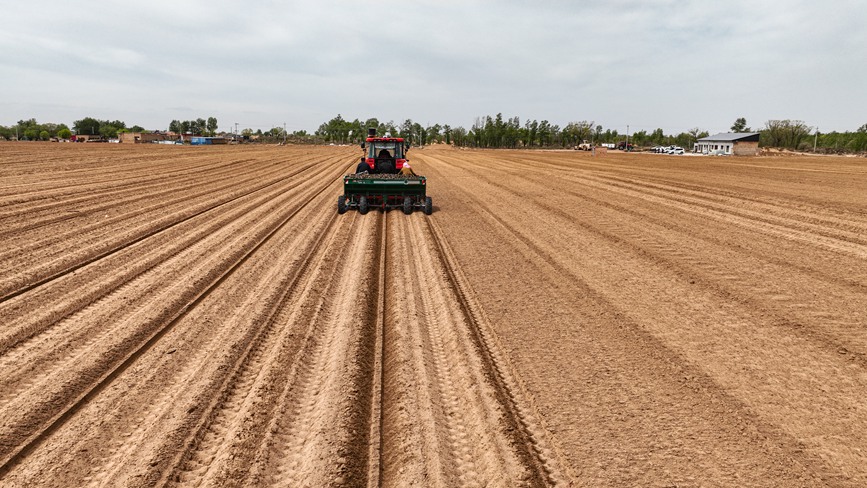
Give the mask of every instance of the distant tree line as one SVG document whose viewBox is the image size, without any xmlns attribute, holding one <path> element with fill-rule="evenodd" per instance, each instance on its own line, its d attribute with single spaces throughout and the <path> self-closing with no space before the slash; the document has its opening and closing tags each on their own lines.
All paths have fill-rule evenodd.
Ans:
<svg viewBox="0 0 867 488">
<path fill-rule="evenodd" d="M 19 120 L 15 125 L 7 127 L 0 125 L 0 138 L 8 140 L 27 140 L 31 141 L 44 140 L 48 140 L 52 138 L 67 138 L 72 134 L 69 128 L 66 124 L 48 123 L 41 124 L 32 118 L 27 120 Z"/>
<path fill-rule="evenodd" d="M 267 131 L 244 129 L 241 134 L 249 137 L 255 135 L 264 141 L 283 141 L 298 143 L 321 143 L 358 144 L 367 136 L 367 127 L 375 128 L 378 136 L 404 137 L 411 145 L 442 143 L 465 147 L 492 148 L 571 148 L 585 141 L 595 144 L 616 143 L 626 140 L 627 135 L 586 120 L 569 122 L 563 128 L 546 120 L 527 120 L 522 124 L 519 117 L 505 118 L 499 113 L 494 116 L 477 117 L 469 129 L 442 124 L 422 125 L 409 119 L 397 124 L 392 121 L 382 122 L 375 118 L 346 120 L 340 114 L 321 125 L 311 134 L 304 130 L 284 134 L 284 128 L 275 127 Z M 815 146 L 817 151 L 826 153 L 867 152 L 867 123 L 853 131 L 823 133 L 799 120 L 768 120 L 763 128 L 756 130 L 760 135 L 760 146 L 809 151 Z M 144 132 L 143 128 L 137 125 L 129 127 L 121 120 L 110 121 L 89 117 L 74 121 L 72 128 L 62 123 L 39 123 L 33 118 L 20 121 L 10 127 L 0 126 L 0 139 L 34 141 L 54 138 L 67 139 L 73 134 L 99 135 L 105 138 L 115 138 L 122 132 Z M 700 138 L 708 136 L 708 132 L 697 127 L 678 134 L 665 134 L 661 127 L 649 132 L 642 130 L 628 134 L 629 142 L 638 147 L 678 145 L 688 149 Z M 199 135 L 215 135 L 218 125 L 216 117 L 182 121 L 173 119 L 169 125 L 169 131 Z M 731 128 L 732 132 L 752 132 L 745 118 L 737 118 Z"/>
<path fill-rule="evenodd" d="M 423 126 L 409 119 L 398 125 L 392 121 L 380 122 L 377 118 L 346 120 L 340 114 L 319 126 L 313 135 L 295 133 L 291 136 L 300 137 L 307 142 L 329 142 L 343 144 L 359 144 L 367 135 L 367 127 L 375 127 L 378 136 L 390 135 L 407 139 L 413 145 L 443 143 L 466 147 L 493 148 L 571 148 L 585 141 L 593 144 L 616 143 L 626 140 L 627 135 L 586 120 L 571 122 L 562 127 L 545 120 L 526 120 L 522 125 L 519 117 L 504 118 L 500 112 L 494 116 L 477 117 L 469 129 L 437 124 Z M 822 133 L 798 120 L 769 120 L 762 129 L 755 130 L 760 134 L 760 146 L 784 148 L 806 151 L 812 150 L 814 143 L 818 152 L 867 152 L 867 123 L 855 131 Z M 708 131 L 695 127 L 686 132 L 666 135 L 661 127 L 651 131 L 641 130 L 628 134 L 629 142 L 637 147 L 677 145 L 689 149 L 699 139 L 710 135 Z M 731 132 L 752 132 L 745 118 L 737 118 L 731 128 Z"/>
<path fill-rule="evenodd" d="M 75 134 L 80 135 L 102 136 L 103 138 L 110 139 L 117 138 L 120 133 L 129 132 L 143 132 L 145 129 L 137 125 L 127 127 L 125 122 L 118 120 L 111 121 L 98 119 L 91 117 L 86 117 L 73 123 L 73 130 Z"/>
<path fill-rule="evenodd" d="M 867 151 L 867 124 L 863 125 L 853 132 L 832 132 L 823 134 L 816 128 L 806 125 L 805 121 L 785 119 L 786 120 L 768 120 L 763 128 L 756 131 L 760 133 L 760 146 L 782 148 L 803 151 L 810 151 L 814 149 L 818 152 L 829 153 L 862 152 Z M 751 132 L 744 118 L 738 118 L 731 128 L 733 132 Z"/>
<path fill-rule="evenodd" d="M 505 119 L 500 112 L 495 116 L 478 117 L 469 129 L 438 124 L 424 126 L 409 119 L 398 125 L 391 121 L 382 123 L 374 117 L 363 121 L 356 119 L 349 121 L 339 115 L 320 125 L 314 136 L 325 142 L 359 144 L 367 135 L 367 127 L 376 127 L 378 136 L 390 135 L 407 139 L 413 145 L 440 143 L 453 144 L 457 146 L 487 148 L 571 148 L 586 141 L 595 144 L 619 142 L 626 139 L 626 135 L 586 120 L 571 122 L 562 127 L 545 120 L 527 120 L 522 124 L 518 116 Z M 629 135 L 631 142 L 639 146 L 651 144 L 662 145 L 676 144 L 685 146 L 695 141 L 696 137 L 702 137 L 708 134 L 696 128 L 688 132 L 675 135 L 665 135 L 662 129 L 657 129 L 652 132 L 639 131 Z"/>
<path fill-rule="evenodd" d="M 11 140 L 26 140 L 30 141 L 47 140 L 54 138 L 67 139 L 75 134 L 79 135 L 100 136 L 106 139 L 116 138 L 123 132 L 145 132 L 144 128 L 138 125 L 127 126 L 126 122 L 119 120 L 103 120 L 92 117 L 85 117 L 74 122 L 71 128 L 64 123 L 38 123 L 34 118 L 19 121 L 14 125 L 8 127 L 0 125 L 0 139 Z M 206 120 L 201 118 L 195 120 L 185 121 L 172 120 L 169 130 L 181 133 L 191 133 L 197 135 L 215 135 L 218 126 L 216 117 L 210 117 Z"/>
<path fill-rule="evenodd" d="M 198 118 L 194 120 L 178 121 L 180 120 L 172 120 L 169 125 L 168 130 L 172 132 L 186 134 L 191 134 L 199 136 L 207 135 L 208 136 L 215 136 L 218 126 L 218 120 L 214 117 L 208 117 L 207 120 L 203 118 Z"/>
</svg>

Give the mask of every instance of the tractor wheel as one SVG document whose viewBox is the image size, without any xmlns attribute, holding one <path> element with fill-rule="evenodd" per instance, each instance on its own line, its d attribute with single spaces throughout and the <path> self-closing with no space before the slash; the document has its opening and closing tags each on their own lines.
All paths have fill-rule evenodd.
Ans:
<svg viewBox="0 0 867 488">
<path fill-rule="evenodd" d="M 342 214 L 346 212 L 347 209 L 346 204 L 346 196 L 342 195 L 338 197 L 337 206 L 338 214 Z"/>
<path fill-rule="evenodd" d="M 403 205 L 403 211 L 406 215 L 410 215 L 412 213 L 413 209 L 413 203 L 412 198 L 408 196 L 404 198 Z"/>
<path fill-rule="evenodd" d="M 427 216 L 432 214 L 432 198 L 430 197 L 426 197 L 425 200 L 424 208 L 424 212 Z"/>
<path fill-rule="evenodd" d="M 366 196 L 362 196 L 359 198 L 358 207 L 358 212 L 363 215 L 367 213 L 369 209 L 367 198 Z"/>
</svg>

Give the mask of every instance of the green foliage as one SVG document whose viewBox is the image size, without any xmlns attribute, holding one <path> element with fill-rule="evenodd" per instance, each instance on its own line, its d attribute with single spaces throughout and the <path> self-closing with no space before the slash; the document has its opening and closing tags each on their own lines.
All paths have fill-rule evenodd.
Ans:
<svg viewBox="0 0 867 488">
<path fill-rule="evenodd" d="M 109 139 L 113 139 L 118 137 L 118 132 L 119 128 L 113 125 L 104 124 L 99 127 L 99 134 L 104 138 Z"/>
<path fill-rule="evenodd" d="M 66 128 L 63 128 L 58 131 L 57 136 L 58 137 L 62 139 L 69 139 L 72 135 L 72 133 L 70 129 Z"/>
<path fill-rule="evenodd" d="M 101 123 L 100 121 L 94 118 L 88 117 L 84 118 L 73 123 L 73 129 L 76 134 L 85 135 L 94 135 L 99 134 Z"/>
<path fill-rule="evenodd" d="M 185 134 L 190 133 L 198 136 L 207 135 L 214 136 L 218 127 L 217 119 L 214 117 L 209 117 L 207 120 L 203 118 L 198 118 L 194 120 L 178 121 L 180 120 L 172 120 L 167 129 L 172 132 Z"/>
<path fill-rule="evenodd" d="M 32 118 L 25 120 L 19 120 L 18 123 L 10 127 L 4 127 L 0 126 L 0 138 L 9 140 L 13 140 L 17 137 L 23 140 L 47 140 L 53 137 L 58 137 L 58 133 L 64 129 L 68 131 L 69 129 L 65 124 L 47 123 L 41 124 Z M 45 137 L 43 132 L 48 133 Z"/>
<path fill-rule="evenodd" d="M 806 125 L 802 120 L 768 120 L 764 129 L 760 131 L 760 145 L 767 147 L 778 147 L 792 149 L 798 149 L 802 141 L 812 132 L 812 128 Z"/>
<path fill-rule="evenodd" d="M 216 118 L 214 117 L 208 117 L 206 126 L 207 130 L 211 136 L 214 136 L 218 127 L 218 122 Z"/>
<path fill-rule="evenodd" d="M 746 119 L 742 117 L 737 119 L 731 128 L 732 131 L 736 133 L 751 132 L 750 128 L 746 126 Z"/>
</svg>

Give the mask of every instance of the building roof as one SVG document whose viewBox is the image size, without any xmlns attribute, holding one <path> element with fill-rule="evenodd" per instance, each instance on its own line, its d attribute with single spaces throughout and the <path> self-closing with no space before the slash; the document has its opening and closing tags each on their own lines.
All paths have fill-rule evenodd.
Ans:
<svg viewBox="0 0 867 488">
<path fill-rule="evenodd" d="M 760 133 L 756 132 L 744 132 L 742 133 L 721 133 L 711 136 L 699 139 L 698 142 L 729 142 L 745 140 L 750 141 L 758 141 Z"/>
</svg>

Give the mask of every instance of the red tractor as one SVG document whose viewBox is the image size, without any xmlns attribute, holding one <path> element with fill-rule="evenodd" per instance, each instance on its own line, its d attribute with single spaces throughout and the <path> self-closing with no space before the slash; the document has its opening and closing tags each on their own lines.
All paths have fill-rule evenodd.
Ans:
<svg viewBox="0 0 867 488">
<path fill-rule="evenodd" d="M 429 216 L 432 212 L 432 198 L 426 195 L 426 177 L 414 173 L 407 162 L 406 155 L 409 145 L 404 143 L 404 138 L 376 137 L 375 129 L 371 128 L 365 142 L 360 145 L 366 154 L 361 157 L 354 174 L 344 175 L 344 193 L 338 197 L 337 210 L 341 215 L 349 209 L 357 209 L 360 214 L 365 214 L 372 208 L 388 209 L 400 208 L 407 214 L 411 214 L 417 208 Z"/>
<path fill-rule="evenodd" d="M 404 143 L 404 138 L 380 137 L 375 137 L 375 129 L 369 129 L 369 133 L 366 139 L 366 143 L 362 143 L 362 148 L 366 148 L 366 157 L 362 157 L 355 173 L 367 172 L 371 174 L 396 174 L 402 169 L 403 165 L 407 160 L 405 154 L 410 145 Z"/>
</svg>

